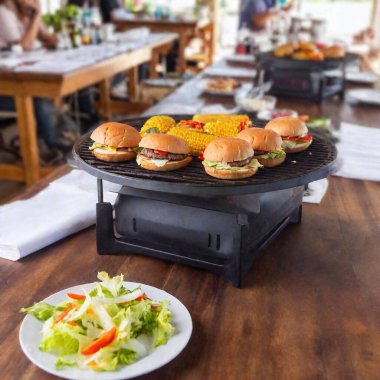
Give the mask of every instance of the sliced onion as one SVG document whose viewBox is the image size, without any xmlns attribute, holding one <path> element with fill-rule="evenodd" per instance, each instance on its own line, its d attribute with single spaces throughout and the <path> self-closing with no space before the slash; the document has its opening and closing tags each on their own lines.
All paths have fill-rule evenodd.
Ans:
<svg viewBox="0 0 380 380">
<path fill-rule="evenodd" d="M 98 297 L 97 300 L 98 301 L 103 304 L 107 304 L 124 303 L 132 301 L 139 297 L 143 295 L 143 293 L 141 289 L 137 289 L 137 290 L 119 297 L 113 298 Z"/>
<path fill-rule="evenodd" d="M 87 310 L 91 304 L 91 298 L 89 294 L 87 293 L 85 289 L 83 289 L 84 293 L 86 297 L 84 302 L 80 308 L 79 309 L 79 310 L 72 314 L 68 320 L 70 320 L 72 321 L 77 319 L 81 317 Z"/>
</svg>

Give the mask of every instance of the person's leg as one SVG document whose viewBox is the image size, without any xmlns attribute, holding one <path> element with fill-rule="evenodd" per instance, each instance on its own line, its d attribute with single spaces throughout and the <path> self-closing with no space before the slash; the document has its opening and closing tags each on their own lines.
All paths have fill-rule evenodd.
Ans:
<svg viewBox="0 0 380 380">
<path fill-rule="evenodd" d="M 37 130 L 40 137 L 43 138 L 46 143 L 49 147 L 56 147 L 58 143 L 58 140 L 56 124 L 56 115 L 53 103 L 49 99 L 41 98 L 34 98 L 34 106 L 35 114 L 37 125 Z"/>
<path fill-rule="evenodd" d="M 15 111 L 15 105 L 14 98 L 11 96 L 0 96 L 0 111 L 4 111 L 13 112 Z"/>
<path fill-rule="evenodd" d="M 81 132 L 82 134 L 86 132 L 90 129 L 97 123 L 102 119 L 96 110 L 95 111 L 94 105 L 95 91 L 94 87 L 88 87 L 78 92 L 78 105 L 79 111 L 87 116 L 86 121 L 81 123 Z"/>
</svg>

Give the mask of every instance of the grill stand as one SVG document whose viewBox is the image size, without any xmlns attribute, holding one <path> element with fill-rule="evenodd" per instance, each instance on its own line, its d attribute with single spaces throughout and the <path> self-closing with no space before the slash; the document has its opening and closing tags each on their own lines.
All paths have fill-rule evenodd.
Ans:
<svg viewBox="0 0 380 380">
<path fill-rule="evenodd" d="M 144 191 L 126 187 L 122 187 L 114 208 L 110 203 L 103 202 L 103 191 L 102 180 L 98 178 L 97 224 L 96 228 L 97 248 L 99 254 L 126 254 L 133 253 L 146 255 L 208 270 L 222 276 L 237 287 L 241 287 L 242 278 L 249 270 L 261 251 L 290 223 L 300 223 L 302 215 L 302 198 L 304 186 L 264 193 L 232 197 L 219 197 L 207 198 L 195 196 L 177 196 L 156 191 Z"/>
</svg>

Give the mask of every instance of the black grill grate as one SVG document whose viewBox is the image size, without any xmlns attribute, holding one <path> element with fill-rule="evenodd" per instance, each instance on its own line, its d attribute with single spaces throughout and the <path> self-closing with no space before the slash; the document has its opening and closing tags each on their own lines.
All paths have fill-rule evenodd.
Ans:
<svg viewBox="0 0 380 380">
<path fill-rule="evenodd" d="M 170 172 L 158 172 L 148 171 L 140 167 L 133 161 L 122 163 L 111 163 L 103 162 L 95 158 L 89 148 L 91 141 L 88 134 L 82 137 L 76 144 L 74 148 L 74 155 L 82 168 L 97 177 L 109 180 L 126 186 L 139 187 L 147 189 L 153 189 L 176 192 L 183 192 L 175 189 L 174 185 L 189 187 L 205 188 L 230 187 L 238 188 L 244 193 L 268 191 L 298 186 L 326 176 L 334 170 L 336 157 L 336 150 L 332 143 L 317 134 L 313 133 L 314 137 L 313 143 L 307 151 L 287 156 L 286 161 L 280 166 L 273 168 L 267 168 L 260 170 L 251 178 L 236 181 L 222 180 L 211 177 L 206 174 L 200 161 L 196 158 L 185 168 Z M 127 123 L 139 129 L 147 118 L 129 119 Z M 172 185 L 163 188 L 163 184 Z M 243 190 L 244 186 L 251 189 Z M 185 118 L 180 116 L 175 119 Z M 148 185 L 146 180 L 150 180 Z"/>
</svg>

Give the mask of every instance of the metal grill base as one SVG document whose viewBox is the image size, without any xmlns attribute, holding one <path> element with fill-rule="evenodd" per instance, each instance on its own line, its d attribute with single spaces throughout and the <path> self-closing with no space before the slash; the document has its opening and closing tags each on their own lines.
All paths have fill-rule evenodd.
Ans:
<svg viewBox="0 0 380 380">
<path fill-rule="evenodd" d="M 237 287 L 241 287 L 242 277 L 248 271 L 259 254 L 289 223 L 297 223 L 301 222 L 303 186 L 259 194 L 212 197 L 192 197 L 152 191 L 144 191 L 123 187 L 119 194 L 114 209 L 110 203 L 97 203 L 97 248 L 99 254 L 141 254 L 201 268 L 215 273 L 225 278 Z"/>
</svg>

